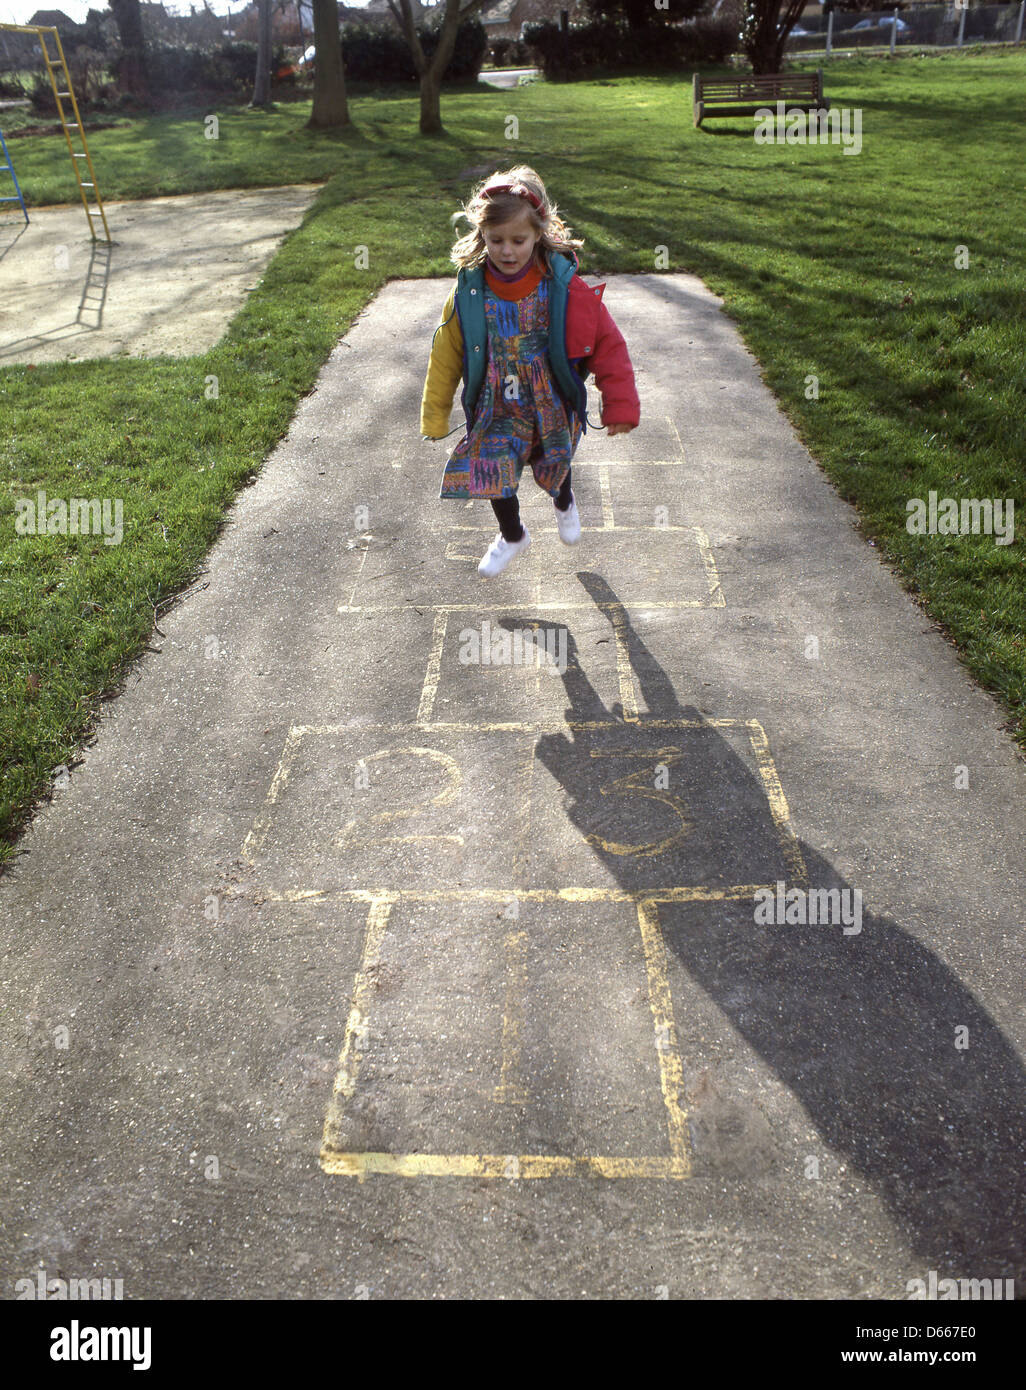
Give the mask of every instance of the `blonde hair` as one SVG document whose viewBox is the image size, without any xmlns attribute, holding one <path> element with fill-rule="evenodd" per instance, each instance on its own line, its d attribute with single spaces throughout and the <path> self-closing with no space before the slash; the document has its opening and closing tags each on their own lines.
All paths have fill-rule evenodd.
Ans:
<svg viewBox="0 0 1026 1390">
<path fill-rule="evenodd" d="M 450 259 L 458 268 L 469 268 L 485 262 L 487 251 L 482 228 L 506 224 L 526 209 L 532 228 L 540 235 L 534 251 L 536 262 L 546 275 L 550 273 L 546 252 L 563 251 L 583 246 L 583 240 L 571 237 L 571 230 L 562 220 L 554 203 L 550 202 L 541 178 L 531 167 L 521 165 L 490 175 L 479 183 L 468 201 L 452 217 L 453 224 L 464 218 L 471 224 L 471 230 L 456 241 L 451 250 Z M 517 193 L 503 192 L 484 198 L 481 193 L 488 185 L 507 182 L 514 187 L 521 187 L 534 194 L 541 204 L 541 211 L 535 208 L 529 199 Z"/>
</svg>

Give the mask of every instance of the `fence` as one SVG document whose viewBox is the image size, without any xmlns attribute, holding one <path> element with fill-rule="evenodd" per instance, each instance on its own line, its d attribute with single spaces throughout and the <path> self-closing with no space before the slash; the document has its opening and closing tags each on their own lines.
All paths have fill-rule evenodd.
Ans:
<svg viewBox="0 0 1026 1390">
<path fill-rule="evenodd" d="M 898 24 L 894 28 L 894 8 L 870 12 L 849 12 L 813 17 L 803 15 L 790 36 L 787 47 L 788 54 L 866 47 L 927 46 L 952 47 L 981 43 L 1018 43 L 1023 41 L 1026 0 L 1013 0 L 1013 3 L 973 5 L 954 3 L 931 5 L 906 5 L 898 9 Z"/>
</svg>

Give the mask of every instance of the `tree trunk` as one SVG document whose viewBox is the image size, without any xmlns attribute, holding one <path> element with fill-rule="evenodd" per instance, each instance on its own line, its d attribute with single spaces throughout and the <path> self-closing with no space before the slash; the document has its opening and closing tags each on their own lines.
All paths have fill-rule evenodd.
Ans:
<svg viewBox="0 0 1026 1390">
<path fill-rule="evenodd" d="M 271 106 L 270 81 L 271 39 L 271 0 L 258 0 L 258 46 L 253 96 L 250 105 L 254 107 L 267 107 Z"/>
<path fill-rule="evenodd" d="M 420 112 L 419 129 L 421 133 L 431 133 L 443 131 L 440 104 L 440 76 L 429 69 L 420 76 Z"/>
<path fill-rule="evenodd" d="M 315 59 L 314 90 L 311 115 L 307 127 L 318 129 L 344 127 L 351 124 L 347 103 L 341 45 L 337 14 L 336 0 L 313 0 Z"/>
<path fill-rule="evenodd" d="M 399 10 L 395 0 L 388 0 L 389 7 L 409 46 L 420 81 L 420 116 L 419 129 L 422 134 L 442 132 L 444 128 L 441 117 L 440 96 L 442 77 L 453 54 L 458 29 L 461 22 L 481 9 L 483 0 L 446 0 L 438 45 L 429 64 L 417 34 L 409 0 L 398 0 Z"/>
<path fill-rule="evenodd" d="M 117 65 L 118 82 L 122 89 L 141 100 L 149 98 L 149 85 L 146 61 L 145 41 L 142 26 L 140 0 L 110 0 L 110 8 L 117 26 L 122 53 Z"/>
<path fill-rule="evenodd" d="M 806 0 L 746 0 L 743 32 L 743 47 L 751 63 L 754 76 L 780 72 L 788 35 L 804 9 Z"/>
</svg>

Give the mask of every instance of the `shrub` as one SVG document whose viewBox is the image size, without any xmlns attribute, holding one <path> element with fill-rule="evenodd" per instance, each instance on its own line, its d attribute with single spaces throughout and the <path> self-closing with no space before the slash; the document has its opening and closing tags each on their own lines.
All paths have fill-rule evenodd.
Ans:
<svg viewBox="0 0 1026 1390">
<path fill-rule="evenodd" d="M 33 110 L 37 112 L 56 115 L 56 103 L 50 79 L 45 73 L 33 74 L 28 90 L 28 96 Z M 65 103 L 66 111 L 70 104 Z"/>
<path fill-rule="evenodd" d="M 396 29 L 383 29 L 373 26 L 357 24 L 344 27 L 342 42 L 344 66 L 347 79 L 371 82 L 411 82 L 418 79 L 412 55 L 402 35 Z M 462 22 L 458 29 L 453 54 L 443 77 L 445 81 L 474 81 L 478 76 L 488 44 L 487 33 L 478 18 Z M 418 32 L 425 55 L 430 59 L 437 47 L 440 28 L 436 25 L 419 27 Z"/>
<path fill-rule="evenodd" d="M 508 66 L 519 67 L 530 65 L 532 61 L 532 56 L 527 44 L 520 40 L 507 37 L 501 37 L 492 41 L 490 57 L 493 64 L 498 67 Z"/>
<path fill-rule="evenodd" d="M 257 46 L 252 43 L 227 43 L 213 49 L 180 45 L 154 43 L 147 48 L 147 68 L 150 88 L 154 93 L 201 91 L 248 92 L 252 88 L 256 70 Z"/>
<path fill-rule="evenodd" d="M 693 63 L 721 63 L 737 48 L 738 40 L 734 25 L 730 21 L 703 19 L 677 25 L 654 25 L 634 30 L 612 18 L 570 28 L 566 36 L 554 22 L 526 26 L 524 39 L 548 78 L 573 77 L 595 72 L 676 70 Z"/>
<path fill-rule="evenodd" d="M 345 27 L 342 38 L 342 51 L 346 79 L 373 82 L 403 82 L 412 80 L 416 76 L 412 56 L 402 36 L 394 30 L 366 24 L 352 24 Z"/>
<path fill-rule="evenodd" d="M 723 64 L 739 49 L 740 43 L 737 24 L 730 18 L 715 19 L 707 17 L 700 17 L 686 27 L 692 35 L 694 47 L 689 59 L 691 63 L 717 65 Z"/>
</svg>

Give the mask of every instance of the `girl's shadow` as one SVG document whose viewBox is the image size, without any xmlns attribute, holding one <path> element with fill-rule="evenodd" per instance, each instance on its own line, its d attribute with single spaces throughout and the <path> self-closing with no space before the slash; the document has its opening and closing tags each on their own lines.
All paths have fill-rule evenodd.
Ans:
<svg viewBox="0 0 1026 1390">
<path fill-rule="evenodd" d="M 845 935 L 840 925 L 758 925 L 751 897 L 730 903 L 661 902 L 657 911 L 668 950 L 798 1099 L 822 1137 L 874 1186 L 917 1253 L 941 1276 L 1026 1278 L 1023 1234 L 1026 1205 L 1026 1074 L 1017 1054 L 986 1010 L 937 955 L 894 921 L 863 909 L 860 932 Z M 795 881 L 760 773 L 700 711 L 680 704 L 668 678 L 644 644 L 610 586 L 598 575 L 580 572 L 578 579 L 611 623 L 620 625 L 648 714 L 612 729 L 578 729 L 540 737 L 535 752 L 570 795 L 566 813 L 582 834 L 582 853 L 596 854 L 621 885 L 634 890 L 698 884 L 723 886 Z M 623 785 L 624 764 L 614 754 L 626 741 L 656 747 L 668 771 L 672 803 Z M 622 720 L 621 706 L 606 709 L 581 667 L 570 632 L 565 680 L 569 721 Z M 852 888 L 811 846 L 795 841 L 812 888 Z M 967 1028 L 968 1049 L 954 1046 L 958 1028 Z M 657 727 L 653 720 L 687 721 L 687 727 Z M 631 843 L 649 847 L 641 853 L 622 853 Z"/>
</svg>

